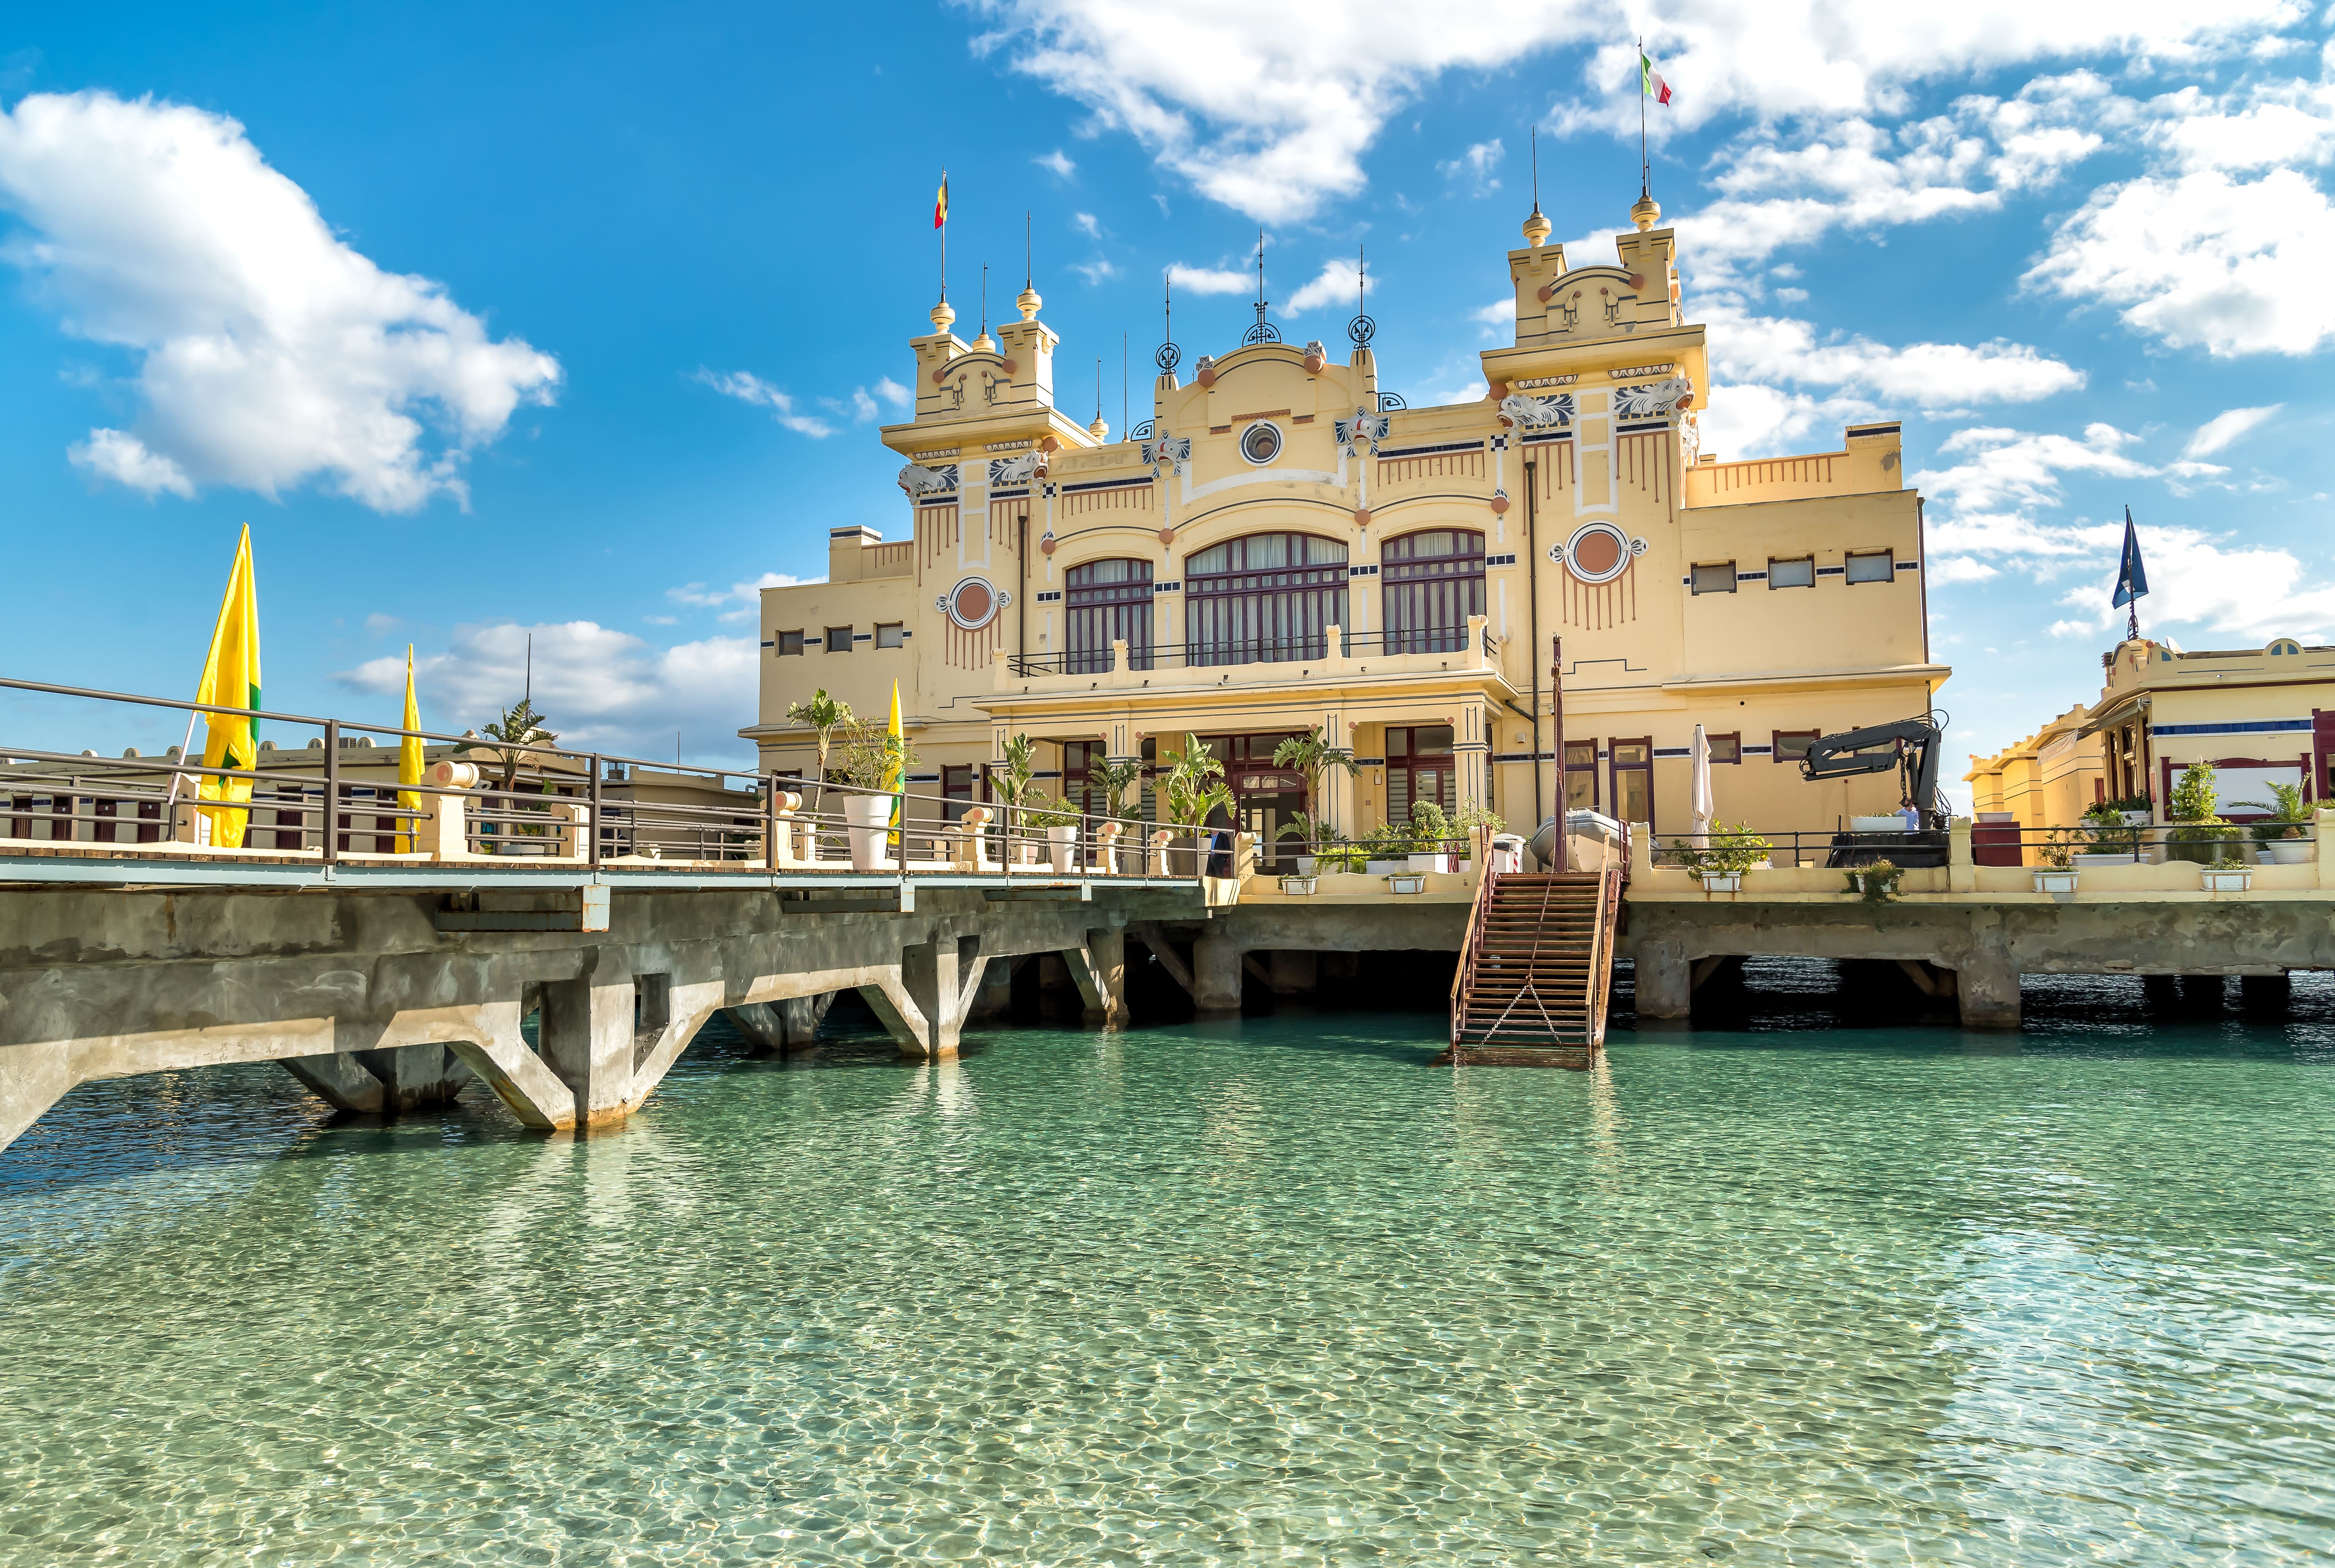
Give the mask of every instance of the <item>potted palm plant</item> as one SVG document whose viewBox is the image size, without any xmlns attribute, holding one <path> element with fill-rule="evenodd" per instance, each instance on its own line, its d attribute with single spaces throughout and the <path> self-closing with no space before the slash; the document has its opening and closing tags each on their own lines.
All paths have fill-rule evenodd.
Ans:
<svg viewBox="0 0 2335 1568">
<path fill-rule="evenodd" d="M 2127 820 L 2127 814 L 2117 802 L 2099 802 L 2087 809 L 2082 818 L 2071 862 L 2078 870 L 2089 867 L 2136 864 L 2138 858 L 2139 832 Z"/>
<path fill-rule="evenodd" d="M 855 721 L 842 729 L 835 756 L 834 777 L 854 791 L 843 803 L 853 869 L 867 871 L 887 869 L 887 842 L 897 798 L 887 786 L 913 768 L 918 759 L 912 743 L 904 738 L 894 739 L 884 728 L 869 721 Z"/>
<path fill-rule="evenodd" d="M 1082 815 L 1076 807 L 1066 801 L 1054 799 L 1038 790 L 1022 809 L 1023 821 L 1032 829 L 1043 833 L 1048 841 L 1047 851 L 1051 869 L 1060 875 L 1074 870 Z"/>
<path fill-rule="evenodd" d="M 1196 734 L 1187 734 L 1182 750 L 1164 754 L 1170 769 L 1161 783 L 1171 824 L 1191 834 L 1194 862 L 1187 874 L 1198 875 L 1207 852 L 1206 820 L 1219 806 L 1230 813 L 1235 800 L 1226 784 L 1224 765 Z"/>
<path fill-rule="evenodd" d="M 1309 854 L 1300 857 L 1300 875 L 1310 874 L 1305 860 L 1315 857 L 1323 832 L 1319 804 L 1322 784 L 1332 767 L 1343 768 L 1352 777 L 1360 771 L 1350 751 L 1329 745 L 1319 725 L 1301 736 L 1291 737 L 1276 745 L 1272 760 L 1274 766 L 1300 772 L 1303 789 L 1303 811 L 1291 818 L 1292 823 L 1303 822 L 1303 839 Z M 1275 837 L 1290 836 L 1285 829 Z"/>
<path fill-rule="evenodd" d="M 2077 844 L 2085 841 L 2070 830 L 2054 829 L 2046 834 L 2037 846 L 2039 863 L 2031 871 L 2034 890 L 2039 893 L 2071 894 L 2077 891 L 2081 869 L 2073 864 Z"/>
<path fill-rule="evenodd" d="M 1018 843 L 1019 837 L 1025 829 L 1021 809 L 1032 793 L 1035 769 L 1036 742 L 1025 734 L 1017 734 L 1005 742 L 1003 769 L 994 763 L 989 765 L 991 792 L 1002 807 L 1001 831 L 1003 836 L 1002 857 L 1007 865 L 1029 864 L 1035 849 Z"/>
<path fill-rule="evenodd" d="M 2206 891 L 2244 891 L 2251 882 L 2251 866 L 2234 861 L 2242 829 L 2219 816 L 2215 771 L 2210 763 L 2197 762 L 2186 768 L 2173 790 L 2171 811 L 2174 825 L 2167 834 L 2167 853 L 2171 858 L 2195 862 L 2203 866 L 2203 885 Z"/>
<path fill-rule="evenodd" d="M 817 798 L 823 805 L 823 786 L 826 779 L 833 737 L 838 730 L 849 730 L 856 722 L 855 713 L 848 702 L 833 698 L 821 687 L 808 700 L 790 703 L 784 716 L 787 722 L 804 725 L 813 731 L 816 742 L 816 781 L 821 788 Z"/>
<path fill-rule="evenodd" d="M 2299 784 L 2273 783 L 2267 786 L 2272 799 L 2270 802 L 2235 803 L 2269 813 L 2267 819 L 2251 824 L 2248 830 L 2254 842 L 2259 860 L 2265 864 L 2301 864 L 2309 861 L 2311 846 L 2302 830 L 2311 810 Z"/>
</svg>

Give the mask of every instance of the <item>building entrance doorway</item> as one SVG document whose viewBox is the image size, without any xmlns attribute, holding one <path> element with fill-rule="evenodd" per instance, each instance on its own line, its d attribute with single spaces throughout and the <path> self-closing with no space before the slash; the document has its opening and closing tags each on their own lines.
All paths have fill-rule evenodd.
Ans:
<svg viewBox="0 0 2335 1568">
<path fill-rule="evenodd" d="M 1234 817 L 1239 830 L 1255 836 L 1257 868 L 1262 874 L 1294 870 L 1294 857 L 1305 850 L 1299 837 L 1279 837 L 1282 828 L 1304 810 L 1304 779 L 1297 770 L 1275 767 L 1271 760 L 1276 748 L 1293 736 L 1285 731 L 1262 734 L 1206 737 L 1204 741 L 1225 768 L 1226 782 L 1235 799 Z"/>
</svg>

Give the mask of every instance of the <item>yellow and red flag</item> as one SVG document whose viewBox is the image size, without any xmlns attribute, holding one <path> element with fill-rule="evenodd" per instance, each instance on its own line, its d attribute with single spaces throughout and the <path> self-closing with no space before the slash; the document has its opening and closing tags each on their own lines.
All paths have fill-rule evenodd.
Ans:
<svg viewBox="0 0 2335 1568">
<path fill-rule="evenodd" d="M 250 537 L 247 524 L 244 526 L 195 698 L 196 703 L 258 710 L 262 700 L 259 633 Z M 198 799 L 224 804 L 199 806 L 200 822 L 207 828 L 207 842 L 219 847 L 242 848 L 248 823 L 251 778 L 224 778 L 207 773 L 199 782 Z M 207 726 L 202 765 L 211 769 L 251 769 L 257 762 L 258 718 L 254 714 L 204 714 Z"/>
<path fill-rule="evenodd" d="M 938 188 L 934 208 L 933 227 L 936 229 L 942 228 L 947 220 L 948 202 L 948 179 L 945 171 Z"/>
</svg>

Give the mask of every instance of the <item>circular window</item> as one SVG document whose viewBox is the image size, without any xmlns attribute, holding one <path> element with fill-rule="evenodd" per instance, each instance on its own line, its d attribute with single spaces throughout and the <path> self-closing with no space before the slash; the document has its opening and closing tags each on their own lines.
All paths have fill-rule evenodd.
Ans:
<svg viewBox="0 0 2335 1568">
<path fill-rule="evenodd" d="M 1612 580 L 1626 569 L 1633 557 L 1631 543 L 1620 530 L 1608 523 L 1591 523 L 1575 531 L 1565 547 L 1565 559 L 1572 574 L 1584 583 L 1599 584 Z"/>
<path fill-rule="evenodd" d="M 1277 426 L 1266 421 L 1259 421 L 1249 426 L 1241 436 L 1240 450 L 1243 457 L 1252 464 L 1262 466 L 1269 463 L 1282 451 L 1283 435 Z"/>
<path fill-rule="evenodd" d="M 977 630 L 988 624 L 997 612 L 999 596 L 993 587 L 985 578 L 973 577 L 960 582 L 948 596 L 945 605 L 946 613 L 956 625 L 964 630 Z"/>
</svg>

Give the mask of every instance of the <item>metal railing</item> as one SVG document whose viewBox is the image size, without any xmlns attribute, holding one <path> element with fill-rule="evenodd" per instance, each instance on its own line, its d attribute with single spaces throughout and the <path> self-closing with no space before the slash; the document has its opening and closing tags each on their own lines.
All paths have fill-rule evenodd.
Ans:
<svg viewBox="0 0 2335 1568">
<path fill-rule="evenodd" d="M 515 749 L 477 737 L 1 678 L 0 689 L 127 709 L 252 720 L 309 743 L 261 751 L 253 768 L 207 766 L 196 751 L 111 758 L 0 742 L 0 854 L 344 859 L 489 860 L 516 857 L 592 866 L 677 863 L 719 870 L 1069 875 L 1199 879 L 1213 857 L 1238 853 L 1235 837 L 1107 816 L 984 804 L 837 780 L 820 783 L 540 745 Z M 418 739 L 436 753 L 419 784 L 396 779 L 397 741 Z M 240 827 L 238 847 L 202 842 L 204 823 Z"/>
<path fill-rule="evenodd" d="M 1263 639 L 1126 646 L 1124 669 L 1130 672 L 1224 667 L 1321 661 L 1331 656 L 1331 640 L 1325 632 Z M 1467 653 L 1470 645 L 1469 628 L 1458 626 L 1365 633 L 1341 631 L 1337 643 L 1340 658 Z M 1104 674 L 1115 673 L 1115 650 L 1107 648 L 1008 655 L 1008 668 L 1015 676 L 1036 677 L 1061 674 Z M 1498 640 L 1486 628 L 1478 640 L 1481 654 L 1489 661 L 1498 657 Z"/>
<path fill-rule="evenodd" d="M 2161 864 L 2172 859 L 2210 863 L 2270 863 L 2316 858 L 2317 824 L 2312 818 L 2253 818 L 2219 824 L 2156 823 L 2133 825 L 2085 822 L 2065 827 L 2032 827 L 2013 823 L 1973 823 L 1971 832 L 1972 863 L 1977 866 L 2039 867 L 2059 865 Z M 1774 869 L 1855 868 L 1881 859 L 1908 869 L 1947 866 L 1952 836 L 1946 830 L 1857 831 L 1835 828 L 1759 831 L 1768 846 L 1762 857 Z M 1691 834 L 1655 834 L 1650 847 L 1650 861 L 1657 868 L 1696 869 L 1713 843 L 1698 844 Z"/>
</svg>

